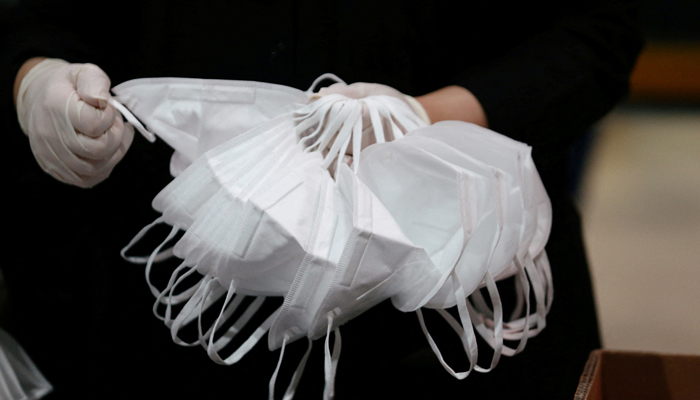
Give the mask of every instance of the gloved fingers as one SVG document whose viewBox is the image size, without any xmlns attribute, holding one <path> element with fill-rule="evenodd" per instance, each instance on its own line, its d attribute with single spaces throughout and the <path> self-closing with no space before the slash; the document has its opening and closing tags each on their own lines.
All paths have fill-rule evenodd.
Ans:
<svg viewBox="0 0 700 400">
<path fill-rule="evenodd" d="M 117 115 L 111 127 L 101 135 L 97 137 L 92 137 L 76 132 L 76 140 L 74 146 L 69 146 L 74 153 L 80 157 L 91 160 L 100 160 L 109 159 L 117 151 L 123 140 L 123 136 L 125 128 L 125 123 L 121 117 Z"/>
<path fill-rule="evenodd" d="M 95 138 L 100 136 L 112 126 L 118 113 L 112 106 L 107 106 L 103 109 L 94 107 L 79 97 L 79 94 L 74 94 L 68 100 L 68 116 L 71 124 L 75 130 L 87 136 Z"/>
<path fill-rule="evenodd" d="M 336 83 L 328 87 L 322 88 L 318 91 L 320 96 L 324 96 L 330 94 L 339 94 L 344 95 L 350 98 L 358 99 L 371 96 L 383 95 L 395 97 L 402 99 L 405 97 L 401 92 L 394 88 L 386 85 L 362 82 L 356 82 L 349 85 L 342 83 Z"/>
<path fill-rule="evenodd" d="M 339 82 L 327 87 L 321 88 L 318 93 L 320 96 L 324 96 L 332 94 L 340 94 L 350 98 L 358 99 L 364 97 L 363 93 L 355 87 Z"/>
<path fill-rule="evenodd" d="M 84 163 L 68 150 L 58 135 L 30 135 L 30 146 L 37 162 L 44 171 L 58 180 L 72 185 L 81 186 L 82 179 L 74 170 L 74 168 L 87 172 L 93 169 L 88 163 Z"/>
<path fill-rule="evenodd" d="M 87 188 L 92 187 L 108 178 L 116 165 L 121 161 L 133 142 L 134 134 L 134 129 L 132 125 L 128 123 L 124 123 L 122 138 L 122 140 L 113 155 L 108 159 L 103 160 L 95 164 L 95 170 L 93 174 L 89 176 L 81 176 L 82 183 L 82 187 Z"/>
<path fill-rule="evenodd" d="M 353 90 L 363 95 L 362 97 L 374 96 L 379 95 L 385 95 L 399 98 L 403 99 L 403 94 L 399 91 L 393 87 L 381 84 L 370 83 L 362 82 L 356 82 L 348 86 Z"/>
<path fill-rule="evenodd" d="M 110 79 L 102 69 L 93 64 L 75 64 L 72 73 L 73 82 L 80 98 L 94 108 L 105 109 L 110 96 L 109 92 L 111 85 Z"/>
</svg>

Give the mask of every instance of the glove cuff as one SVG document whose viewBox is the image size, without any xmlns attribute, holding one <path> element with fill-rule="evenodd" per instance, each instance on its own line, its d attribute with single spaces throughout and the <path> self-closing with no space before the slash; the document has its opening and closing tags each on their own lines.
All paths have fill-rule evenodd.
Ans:
<svg viewBox="0 0 700 400">
<path fill-rule="evenodd" d="M 58 59 L 46 58 L 31 68 L 22 79 L 17 95 L 16 109 L 19 123 L 22 130 L 27 135 L 26 116 L 27 108 L 24 103 L 24 99 L 27 91 L 32 82 L 46 71 L 69 64 L 66 60 Z"/>
<path fill-rule="evenodd" d="M 413 97 L 408 95 L 404 95 L 404 100 L 410 105 L 413 110 L 427 125 L 431 125 L 431 121 L 426 111 L 422 105 Z"/>
</svg>

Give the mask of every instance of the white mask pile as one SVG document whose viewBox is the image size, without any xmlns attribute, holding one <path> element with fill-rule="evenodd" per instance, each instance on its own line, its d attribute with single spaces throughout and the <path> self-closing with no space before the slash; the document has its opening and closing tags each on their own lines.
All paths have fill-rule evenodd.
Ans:
<svg viewBox="0 0 700 400">
<path fill-rule="evenodd" d="M 551 205 L 526 145 L 472 124 L 452 121 L 426 126 L 406 102 L 391 96 L 371 96 L 356 100 L 335 93 L 318 98 L 312 91 L 323 78 L 340 79 L 328 73 L 317 79 L 308 91 L 257 82 L 215 81 L 188 79 L 141 79 L 121 84 L 112 90 L 117 94 L 114 104 L 144 135 L 158 135 L 176 150 L 170 165 L 175 179 L 156 196 L 152 206 L 163 215 L 143 229 L 121 252 L 128 261 L 146 265 L 147 282 L 156 299 L 153 312 L 170 328 L 174 342 L 183 345 L 202 345 L 215 362 L 228 365 L 238 362 L 267 332 L 270 351 L 281 348 L 280 360 L 270 383 L 270 399 L 286 345 L 306 336 L 310 345 L 288 387 L 285 398 L 293 397 L 314 340 L 326 336 L 325 398 L 333 398 L 335 373 L 341 349 L 339 326 L 388 298 L 399 311 L 416 313 L 430 345 L 447 371 L 462 380 L 473 370 L 486 373 L 495 367 L 502 353 L 509 356 L 522 352 L 528 339 L 543 329 L 553 294 L 548 261 L 544 250 L 551 223 Z M 459 336 L 471 367 L 458 373 L 445 363 L 423 320 L 421 308 L 436 308 Z M 225 357 L 219 354 L 257 313 L 266 297 L 283 297 L 283 305 L 265 319 L 242 345 Z M 125 254 L 157 224 L 171 225 L 171 234 L 146 257 Z M 173 256 L 183 259 L 165 288 L 158 288 L 149 281 L 153 264 Z M 518 302 L 511 318 L 505 318 L 496 282 L 515 275 Z M 476 332 L 495 350 L 489 368 L 479 367 Z M 182 328 L 196 322 L 198 339 L 190 343 L 179 338 Z M 215 321 L 204 329 L 202 315 L 216 303 L 221 308 Z M 235 322 L 226 324 L 249 295 L 255 298 Z M 370 117 L 372 138 L 363 137 L 363 112 Z M 536 312 L 530 313 L 530 291 L 534 292 Z M 354 154 L 351 167 L 344 163 L 346 152 Z M 446 309 L 457 307 L 459 322 Z M 504 340 L 519 341 L 514 349 L 504 344 Z M 335 331 L 335 344 L 331 352 L 329 337 Z M 490 304 L 483 298 L 481 287 L 488 293 Z M 173 246 L 177 232 L 185 232 Z"/>
</svg>

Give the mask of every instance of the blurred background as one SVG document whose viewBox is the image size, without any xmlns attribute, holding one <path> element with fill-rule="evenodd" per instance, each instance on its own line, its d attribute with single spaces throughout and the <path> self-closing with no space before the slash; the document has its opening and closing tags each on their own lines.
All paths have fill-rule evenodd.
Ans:
<svg viewBox="0 0 700 400">
<path fill-rule="evenodd" d="M 598 307 L 600 325 L 605 348 L 689 354 L 700 354 L 700 2 L 692 0 L 646 0 L 642 19 L 647 38 L 647 45 L 632 76 L 630 97 L 596 126 L 573 151 L 572 186 L 580 206 Z"/>
</svg>

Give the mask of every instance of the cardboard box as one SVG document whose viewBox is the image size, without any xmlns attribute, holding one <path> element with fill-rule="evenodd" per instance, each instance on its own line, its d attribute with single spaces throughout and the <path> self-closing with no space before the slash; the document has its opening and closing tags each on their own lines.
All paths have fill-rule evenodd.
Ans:
<svg viewBox="0 0 700 400">
<path fill-rule="evenodd" d="M 585 367 L 575 396 L 575 400 L 694 400 L 700 399 L 700 356 L 675 355 L 635 352 L 603 350 L 596 350 L 591 353 Z"/>
</svg>

